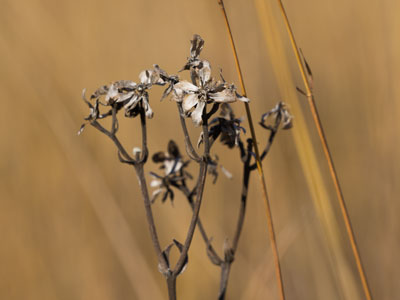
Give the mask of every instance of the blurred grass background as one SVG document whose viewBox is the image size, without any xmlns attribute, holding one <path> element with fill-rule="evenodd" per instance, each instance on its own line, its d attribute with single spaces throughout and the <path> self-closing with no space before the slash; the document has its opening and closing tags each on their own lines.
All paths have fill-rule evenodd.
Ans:
<svg viewBox="0 0 400 300">
<path fill-rule="evenodd" d="M 227 82 L 237 82 L 232 55 L 222 17 L 216 1 L 94 1 L 2 0 L 0 13 L 1 113 L 0 214 L 0 299 L 166 299 L 165 281 L 157 270 L 157 264 L 149 236 L 135 174 L 132 169 L 118 162 L 115 148 L 105 137 L 89 126 L 81 137 L 75 135 L 88 111 L 79 94 L 85 86 L 89 93 L 101 85 L 120 79 L 137 80 L 138 73 L 156 63 L 170 73 L 176 73 L 183 65 L 189 53 L 189 41 L 194 33 L 200 34 L 206 42 L 202 57 L 211 61 L 216 76 L 221 67 Z M 315 83 L 315 95 L 342 186 L 374 299 L 400 299 L 400 276 L 398 252 L 400 248 L 399 206 L 399 112 L 400 76 L 399 3 L 391 1 L 312 1 L 287 1 L 286 6 L 297 40 L 313 70 Z M 296 85 L 302 84 L 275 1 L 267 1 L 269 20 L 275 27 L 265 28 L 267 15 L 260 13 L 259 1 L 225 1 L 236 41 L 255 120 L 282 99 L 303 109 L 307 127 L 279 133 L 269 155 L 264 163 L 277 235 L 287 299 L 364 299 L 318 139 L 304 98 L 299 97 L 297 104 L 285 98 L 292 94 Z M 228 299 L 276 299 L 276 288 L 262 200 L 257 180 L 253 174 L 246 221 L 228 288 Z M 207 185 L 201 217 L 218 250 L 226 237 L 232 237 L 239 204 L 241 173 L 240 165 L 235 165 L 238 153 L 219 146 L 214 149 L 223 165 L 236 176 L 231 182 L 221 174 L 217 185 Z M 200 235 L 196 234 L 190 253 L 190 266 L 178 280 L 178 296 L 182 299 L 214 299 L 218 292 L 219 269 L 209 263 Z M 319 166 L 324 189 L 337 221 L 337 238 L 334 251 L 324 226 L 324 219 L 315 204 L 296 143 L 296 134 L 309 134 Z M 162 89 L 154 88 L 150 97 L 155 118 L 149 122 L 150 152 L 164 150 L 171 137 L 183 146 L 175 105 L 167 100 L 159 102 Z M 173 237 L 183 241 L 191 211 L 182 197 L 176 197 L 174 207 L 156 202 L 154 211 L 163 245 L 167 245 Z M 137 120 L 123 120 L 121 138 L 131 147 L 140 143 Z M 243 107 L 239 103 L 235 107 L 238 116 L 244 115 Z M 279 38 L 265 39 L 267 30 Z M 145 171 L 155 170 L 155 166 L 149 162 Z M 260 140 L 267 134 L 260 129 L 258 135 Z M 197 131 L 193 130 L 193 138 L 197 140 Z M 344 278 L 341 267 L 347 270 Z"/>
</svg>

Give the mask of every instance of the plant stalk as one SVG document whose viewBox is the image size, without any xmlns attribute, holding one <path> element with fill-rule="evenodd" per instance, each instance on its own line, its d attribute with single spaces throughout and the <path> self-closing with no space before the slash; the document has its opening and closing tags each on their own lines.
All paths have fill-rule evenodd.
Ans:
<svg viewBox="0 0 400 300">
<path fill-rule="evenodd" d="M 200 162 L 199 161 L 200 168 L 199 172 L 199 176 L 197 184 L 196 201 L 194 204 L 193 213 L 192 217 L 187 234 L 181 253 L 175 266 L 172 272 L 171 276 L 175 277 L 180 274 L 184 266 L 187 256 L 193 237 L 196 226 L 199 218 L 199 214 L 202 201 L 205 182 L 207 173 L 209 152 L 210 152 L 210 147 L 208 129 L 208 125 L 206 115 L 206 108 L 204 108 L 203 115 L 203 126 L 202 124 L 204 139 L 204 153 Z M 186 147 L 187 151 L 189 142 L 191 145 L 190 138 L 185 130 L 184 131 Z M 184 121 L 182 125 L 183 130 L 186 128 Z M 178 104 L 179 111 L 181 112 L 181 108 Z"/>
<path fill-rule="evenodd" d="M 256 158 L 256 163 L 260 181 L 262 188 L 268 227 L 269 237 L 273 254 L 274 260 L 275 270 L 279 294 L 281 300 L 285 300 L 285 296 L 281 269 L 278 250 L 277 246 L 275 233 L 270 205 L 267 190 L 263 168 L 262 166 L 254 127 L 250 110 L 249 104 L 245 103 L 246 114 L 248 119 L 251 135 L 254 143 L 254 147 Z M 242 90 L 243 96 L 246 97 L 246 91 L 244 82 L 235 45 L 233 37 L 227 15 L 225 9 L 224 5 L 223 0 L 218 0 L 221 7 L 228 33 L 235 61 L 237 71 Z"/>
<path fill-rule="evenodd" d="M 280 8 L 291 43 L 302 78 L 306 89 L 306 95 L 313 118 L 322 146 L 326 160 L 327 161 L 331 177 L 335 187 L 335 189 L 348 236 L 357 268 L 362 284 L 365 296 L 367 300 L 372 300 L 370 289 L 357 244 L 354 232 L 346 205 L 341 187 L 333 160 L 326 137 L 317 108 L 311 86 L 307 78 L 306 72 L 295 39 L 286 11 L 281 0 L 277 0 Z"/>
<path fill-rule="evenodd" d="M 167 299 L 172 300 L 176 300 L 176 276 L 171 275 L 171 276 L 167 278 L 168 296 L 169 298 Z"/>
<path fill-rule="evenodd" d="M 135 169 L 138 179 L 140 188 L 143 196 L 146 215 L 148 225 L 151 236 L 152 243 L 155 250 L 160 264 L 163 265 L 164 269 L 168 269 L 167 264 L 163 256 L 157 233 L 153 215 L 152 213 L 151 204 L 148 193 L 147 189 L 146 180 L 144 175 L 143 164 L 139 164 L 135 165 Z"/>
</svg>

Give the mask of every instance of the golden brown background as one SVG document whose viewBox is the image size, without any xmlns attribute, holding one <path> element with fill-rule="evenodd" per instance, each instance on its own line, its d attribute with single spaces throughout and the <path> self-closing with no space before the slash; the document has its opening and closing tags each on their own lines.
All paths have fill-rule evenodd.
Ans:
<svg viewBox="0 0 400 300">
<path fill-rule="evenodd" d="M 0 211 L 0 300 L 89 299 L 166 299 L 166 289 L 151 245 L 135 174 L 132 169 L 118 162 L 115 149 L 109 140 L 89 126 L 81 137 L 75 135 L 88 111 L 79 94 L 84 86 L 91 92 L 101 85 L 120 79 L 137 80 L 139 72 L 157 63 L 170 73 L 176 73 L 183 65 L 189 53 L 189 41 L 195 32 L 207 41 L 202 56 L 211 61 L 216 75 L 221 66 L 227 81 L 238 82 L 223 20 L 217 1 L 124 1 L 96 1 L 2 0 L 0 12 L 1 119 Z M 316 99 L 343 189 L 373 295 L 378 299 L 400 299 L 399 178 L 400 51 L 399 34 L 399 1 L 306 0 L 285 2 L 299 44 L 311 65 L 314 74 Z M 264 165 L 277 234 L 287 298 L 311 300 L 364 299 L 327 169 L 305 99 L 297 96 L 294 87 L 302 84 L 275 1 L 227 1 L 225 5 L 230 18 L 255 119 L 281 99 L 288 102 L 295 116 L 295 129 L 280 133 Z M 267 235 L 264 208 L 256 175 L 254 173 L 244 229 L 228 287 L 228 299 L 277 299 L 272 259 Z M 225 237 L 232 237 L 238 208 L 241 171 L 237 161 L 237 152 L 216 147 L 221 163 L 235 175 L 232 182 L 221 175 L 216 186 L 207 185 L 201 216 L 219 251 Z M 217 299 L 219 270 L 208 261 L 200 236 L 196 233 L 190 253 L 188 270 L 178 279 L 178 298 L 183 299 Z M 171 137 L 183 144 L 175 106 L 169 100 L 159 103 L 162 88 L 153 88 L 151 102 L 156 117 L 149 122 L 150 152 L 163 150 Z M 183 198 L 176 197 L 174 206 L 158 202 L 153 206 L 162 243 L 166 246 L 173 237 L 183 241 L 191 213 Z M 123 122 L 121 135 L 130 148 L 140 143 L 137 120 Z M 242 104 L 236 104 L 237 116 L 244 115 Z M 258 130 L 259 139 L 266 137 L 266 132 Z M 156 168 L 149 162 L 146 172 Z"/>
</svg>

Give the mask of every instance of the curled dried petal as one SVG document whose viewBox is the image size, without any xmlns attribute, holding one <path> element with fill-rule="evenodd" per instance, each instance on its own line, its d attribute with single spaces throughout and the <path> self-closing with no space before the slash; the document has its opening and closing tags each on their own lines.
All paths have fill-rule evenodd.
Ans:
<svg viewBox="0 0 400 300">
<path fill-rule="evenodd" d="M 83 123 L 80 128 L 77 134 L 77 135 L 81 135 L 86 125 L 86 123 Z"/>
<path fill-rule="evenodd" d="M 183 101 L 182 106 L 183 109 L 186 114 L 190 111 L 191 111 L 194 106 L 199 103 L 198 95 L 196 94 L 189 94 L 189 95 L 185 97 Z"/>
<path fill-rule="evenodd" d="M 160 187 L 162 185 L 162 181 L 157 179 L 155 179 L 151 181 L 150 184 L 151 187 Z"/>
<path fill-rule="evenodd" d="M 164 152 L 159 152 L 155 153 L 152 157 L 153 162 L 157 163 L 162 162 L 164 162 L 166 160 L 166 156 Z"/>
<path fill-rule="evenodd" d="M 285 109 L 283 112 L 283 122 L 282 129 L 289 129 L 293 127 L 293 116 Z"/>
<path fill-rule="evenodd" d="M 145 70 L 143 71 L 139 74 L 140 83 L 141 82 L 143 84 L 152 84 L 152 76 L 153 72 L 150 70 Z"/>
<path fill-rule="evenodd" d="M 250 102 L 250 99 L 240 95 L 237 93 L 236 92 L 236 96 L 239 101 L 246 102 L 246 103 Z"/>
<path fill-rule="evenodd" d="M 183 80 L 184 81 L 180 81 L 174 85 L 174 100 L 180 102 L 182 101 L 184 96 L 188 94 L 191 94 L 197 92 L 199 89 L 200 88 L 187 81 Z"/>
<path fill-rule="evenodd" d="M 197 58 L 202 50 L 204 45 L 204 40 L 198 34 L 194 34 L 193 38 L 191 41 L 191 48 L 190 50 L 191 54 L 191 58 Z"/>
<path fill-rule="evenodd" d="M 174 158 L 180 158 L 180 152 L 178 147 L 176 143 L 172 140 L 170 140 L 168 144 L 168 150 L 167 150 L 169 155 Z"/>
<path fill-rule="evenodd" d="M 283 102 L 279 102 L 275 107 L 266 113 L 263 114 L 261 120 L 260 124 L 265 128 L 271 130 L 277 130 L 280 124 L 281 126 L 282 123 L 282 129 L 289 129 L 292 127 L 292 123 L 293 117 L 289 112 L 285 103 Z M 268 120 L 272 118 L 271 122 Z"/>
<path fill-rule="evenodd" d="M 211 67 L 209 62 L 205 60 L 202 60 L 198 70 L 198 75 L 203 85 L 207 83 L 211 80 Z"/>
<path fill-rule="evenodd" d="M 99 88 L 91 95 L 90 99 L 97 99 L 102 96 L 106 95 L 108 92 L 108 88 L 109 90 L 108 86 L 104 85 Z"/>
<path fill-rule="evenodd" d="M 144 105 L 145 113 L 146 117 L 150 119 L 152 118 L 154 114 L 150 106 L 148 101 L 148 97 L 143 97 L 143 101 L 142 99 Z"/>
<path fill-rule="evenodd" d="M 118 95 L 119 96 L 118 90 L 115 86 L 114 84 L 111 84 L 109 88 L 105 98 L 106 104 L 110 105 L 118 100 L 119 99 Z"/>
<path fill-rule="evenodd" d="M 229 179 L 232 179 L 233 177 L 232 173 L 227 170 L 224 166 L 220 165 L 221 170 L 225 176 Z"/>
<path fill-rule="evenodd" d="M 124 104 L 124 108 L 127 110 L 130 110 L 134 108 L 141 99 L 142 98 L 139 98 L 136 94 L 134 95 L 133 95 L 131 99 Z"/>
<path fill-rule="evenodd" d="M 229 103 L 234 102 L 238 99 L 236 95 L 236 90 L 232 84 L 231 86 L 224 88 L 222 91 L 214 93 L 210 93 L 209 96 L 212 99 L 216 102 L 222 102 Z"/>
<path fill-rule="evenodd" d="M 167 176 L 168 175 L 175 173 L 181 169 L 183 165 L 182 161 L 180 159 L 170 160 L 169 161 L 168 159 L 164 161 L 165 172 Z"/>
<path fill-rule="evenodd" d="M 203 143 L 204 135 L 202 130 L 199 136 L 199 138 L 197 142 L 197 148 L 201 147 L 199 146 Z"/>
<path fill-rule="evenodd" d="M 191 117 L 196 127 L 201 125 L 202 123 L 202 119 L 203 111 L 205 107 L 206 103 L 202 101 L 198 103 L 196 109 L 191 113 Z"/>
<path fill-rule="evenodd" d="M 121 80 L 114 82 L 114 86 L 118 89 L 129 90 L 127 91 L 136 89 L 137 85 L 135 82 L 128 80 Z"/>
</svg>

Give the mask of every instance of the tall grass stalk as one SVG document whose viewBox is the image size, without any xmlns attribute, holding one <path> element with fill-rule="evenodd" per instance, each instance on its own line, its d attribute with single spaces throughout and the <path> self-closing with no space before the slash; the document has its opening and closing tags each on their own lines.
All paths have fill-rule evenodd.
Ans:
<svg viewBox="0 0 400 300">
<path fill-rule="evenodd" d="M 309 190 L 319 219 L 322 225 L 328 246 L 327 249 L 333 274 L 345 299 L 359 299 L 355 280 L 347 263 L 338 224 L 336 220 L 334 211 L 330 201 L 329 196 L 312 142 L 309 134 L 304 116 L 295 89 L 293 88 L 294 84 L 289 68 L 288 60 L 286 56 L 281 36 L 277 29 L 278 27 L 276 18 L 272 12 L 272 8 L 270 4 L 262 0 L 255 0 L 256 8 L 266 44 L 270 53 L 270 60 L 273 67 L 282 98 L 288 103 L 295 118 L 296 125 L 292 127 L 294 141 L 295 145 Z"/>
<path fill-rule="evenodd" d="M 277 0 L 290 38 L 290 40 L 296 59 L 306 90 L 306 95 L 313 118 L 322 146 L 326 160 L 328 164 L 331 177 L 334 184 L 338 200 L 351 246 L 354 257 L 360 277 L 365 295 L 367 300 L 372 300 L 371 294 L 364 268 L 362 262 L 352 226 L 338 177 L 324 131 L 316 105 L 314 95 L 308 78 L 307 77 L 305 68 L 301 58 L 299 50 L 296 43 L 295 38 L 288 19 L 282 0 Z"/>
<path fill-rule="evenodd" d="M 255 151 L 257 168 L 262 188 L 268 226 L 269 237 L 272 249 L 274 260 L 275 270 L 279 294 L 280 299 L 284 300 L 285 296 L 282 275 L 277 245 L 271 210 L 269 201 L 263 168 L 261 162 L 256 136 L 251 113 L 250 108 L 248 103 L 244 103 L 248 120 L 250 130 L 252 138 L 254 142 L 254 149 Z M 219 0 L 218 2 L 221 8 L 225 22 L 229 37 L 235 61 L 236 68 L 238 75 L 242 91 L 243 96 L 247 97 L 244 81 L 232 33 L 229 22 L 224 5 L 223 0 Z"/>
</svg>

